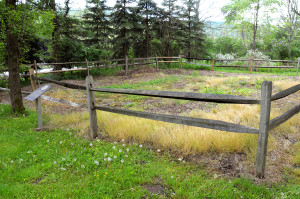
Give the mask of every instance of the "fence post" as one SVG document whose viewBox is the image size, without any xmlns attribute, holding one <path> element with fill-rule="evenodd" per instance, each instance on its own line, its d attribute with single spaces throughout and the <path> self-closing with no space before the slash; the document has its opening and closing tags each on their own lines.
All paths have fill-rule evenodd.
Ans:
<svg viewBox="0 0 300 199">
<path fill-rule="evenodd" d="M 158 69 L 158 58 L 156 54 L 156 69 Z"/>
<path fill-rule="evenodd" d="M 296 77 L 297 76 L 298 76 L 299 69 L 300 59 L 300 58 L 298 58 L 297 71 Z"/>
<path fill-rule="evenodd" d="M 182 69 L 182 54 L 180 57 L 180 69 Z"/>
<path fill-rule="evenodd" d="M 262 85 L 261 92 L 261 103 L 260 122 L 259 129 L 258 142 L 256 160 L 256 177 L 260 178 L 264 178 L 266 163 L 267 148 L 268 142 L 268 135 L 270 119 L 271 100 L 272 88 L 272 81 L 264 81 Z"/>
<path fill-rule="evenodd" d="M 213 56 L 212 61 L 212 71 L 214 71 L 214 64 L 215 60 Z"/>
<path fill-rule="evenodd" d="M 38 121 L 38 129 L 36 130 L 41 130 L 43 127 L 42 114 L 41 97 L 38 97 L 35 101 L 37 115 Z M 35 91 L 37 89 L 36 84 L 36 83 L 32 77 L 34 76 L 34 69 L 29 69 L 30 80 L 32 89 L 32 91 Z M 36 66 L 36 61 L 35 64 Z"/>
<path fill-rule="evenodd" d="M 88 64 L 89 65 L 87 58 L 85 61 L 86 61 L 87 75 L 88 76 L 90 76 L 89 68 Z"/>
<path fill-rule="evenodd" d="M 95 96 L 93 91 L 90 91 L 90 88 L 92 88 L 94 82 L 92 76 L 87 76 L 86 79 L 86 85 L 88 101 L 89 116 L 90 122 L 90 136 L 92 139 L 97 137 L 98 124 L 97 123 L 97 113 L 95 107 L 94 109 L 95 103 Z"/>
<path fill-rule="evenodd" d="M 253 56 L 251 56 L 250 59 L 250 74 L 252 74 L 252 73 L 253 67 L 252 69 L 253 65 Z"/>
<path fill-rule="evenodd" d="M 125 59 L 125 74 L 127 77 L 128 73 L 128 57 L 126 54 Z"/>
<path fill-rule="evenodd" d="M 34 62 L 35 71 L 36 71 L 35 77 L 38 77 L 38 72 L 37 63 L 35 59 Z M 39 86 L 40 84 L 39 80 L 36 80 L 36 82 Z"/>
</svg>

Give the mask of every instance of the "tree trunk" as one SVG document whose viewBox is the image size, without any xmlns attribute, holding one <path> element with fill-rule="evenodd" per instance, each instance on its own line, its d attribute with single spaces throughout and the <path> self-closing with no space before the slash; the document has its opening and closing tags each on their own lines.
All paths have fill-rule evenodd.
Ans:
<svg viewBox="0 0 300 199">
<path fill-rule="evenodd" d="M 18 113 L 23 113 L 25 110 L 23 103 L 21 91 L 20 79 L 19 68 L 19 56 L 18 39 L 17 34 L 13 33 L 12 28 L 8 26 L 8 22 L 6 20 L 6 34 L 8 58 L 9 83 L 10 93 L 10 98 L 12 107 L 12 111 Z M 16 10 L 16 0 L 6 0 L 5 3 L 9 10 L 11 9 Z"/>
</svg>

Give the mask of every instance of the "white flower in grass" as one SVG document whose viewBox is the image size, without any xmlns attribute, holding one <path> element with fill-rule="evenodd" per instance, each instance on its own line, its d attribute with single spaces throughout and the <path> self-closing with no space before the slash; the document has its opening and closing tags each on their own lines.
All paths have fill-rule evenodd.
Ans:
<svg viewBox="0 0 300 199">
<path fill-rule="evenodd" d="M 69 129 L 65 129 L 68 131 L 69 131 Z"/>
<path fill-rule="evenodd" d="M 124 160 L 122 158 L 121 163 L 124 163 Z"/>
<path fill-rule="evenodd" d="M 70 135 L 72 135 L 71 131 L 69 134 Z"/>
<path fill-rule="evenodd" d="M 65 171 L 67 169 L 65 168 L 59 168 L 63 171 Z"/>
<path fill-rule="evenodd" d="M 60 144 L 62 144 L 62 141 L 60 141 Z"/>
<path fill-rule="evenodd" d="M 75 162 L 78 160 L 76 159 L 72 160 Z"/>
<path fill-rule="evenodd" d="M 22 160 L 24 159 L 20 159 L 20 162 L 24 161 Z"/>
<path fill-rule="evenodd" d="M 128 153 L 130 149 L 128 148 L 126 150 Z"/>
<path fill-rule="evenodd" d="M 214 174 L 214 179 L 215 179 L 219 176 L 217 174 Z"/>
<path fill-rule="evenodd" d="M 175 176 L 171 176 L 171 179 L 175 178 L 173 177 Z"/>
<path fill-rule="evenodd" d="M 54 160 L 53 164 L 57 164 L 56 160 L 55 162 Z"/>
<path fill-rule="evenodd" d="M 28 154 L 33 152 L 31 151 L 27 151 Z"/>
<path fill-rule="evenodd" d="M 73 144 L 75 143 L 71 143 L 71 146 L 75 145 Z"/>
<path fill-rule="evenodd" d="M 140 144 L 139 146 L 141 149 L 142 145 L 142 144 Z"/>
<path fill-rule="evenodd" d="M 107 153 L 104 153 L 104 156 L 107 156 Z"/>
<path fill-rule="evenodd" d="M 99 138 L 98 140 L 97 138 L 97 142 L 100 142 Z"/>
<path fill-rule="evenodd" d="M 116 156 L 112 157 L 115 159 L 118 157 Z"/>
<path fill-rule="evenodd" d="M 94 145 L 91 143 L 88 145 L 92 147 Z"/>
<path fill-rule="evenodd" d="M 123 147 L 127 146 L 125 145 L 127 144 L 122 144 Z"/>
<path fill-rule="evenodd" d="M 67 159 L 63 158 L 62 157 L 62 161 L 65 161 Z"/>
<path fill-rule="evenodd" d="M 179 161 L 182 161 L 182 158 L 178 158 Z"/>
<path fill-rule="evenodd" d="M 108 160 L 106 159 L 108 158 L 104 158 L 104 161 Z"/>
<path fill-rule="evenodd" d="M 157 149 L 157 152 L 161 152 L 161 150 L 159 149 Z"/>
<path fill-rule="evenodd" d="M 96 160 L 93 162 L 97 165 L 99 165 L 99 162 Z"/>
<path fill-rule="evenodd" d="M 78 135 L 74 135 L 75 139 L 77 136 Z"/>
<path fill-rule="evenodd" d="M 115 141 L 114 144 L 117 144 L 119 142 Z"/>
<path fill-rule="evenodd" d="M 181 162 L 186 163 L 186 161 L 184 160 Z"/>
<path fill-rule="evenodd" d="M 124 142 L 126 140 L 122 139 L 121 142 Z"/>
<path fill-rule="evenodd" d="M 12 161 L 11 159 L 11 163 L 14 163 L 13 159 Z"/>
<path fill-rule="evenodd" d="M 115 149 L 117 147 L 113 146 L 112 148 Z"/>
<path fill-rule="evenodd" d="M 48 138 L 47 143 L 49 143 L 49 139 Z"/>
<path fill-rule="evenodd" d="M 128 157 L 128 155 L 125 155 L 125 157 Z"/>
<path fill-rule="evenodd" d="M 109 162 L 113 159 L 109 157 L 107 159 L 108 163 Z"/>
<path fill-rule="evenodd" d="M 122 152 L 122 149 L 119 149 L 119 152 Z"/>
<path fill-rule="evenodd" d="M 81 165 L 81 168 L 85 168 L 85 166 L 83 165 Z"/>
</svg>

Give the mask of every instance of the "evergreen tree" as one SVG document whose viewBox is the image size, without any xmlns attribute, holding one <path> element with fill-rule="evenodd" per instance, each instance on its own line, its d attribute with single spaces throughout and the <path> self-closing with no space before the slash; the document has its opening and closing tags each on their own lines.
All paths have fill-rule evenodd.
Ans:
<svg viewBox="0 0 300 199">
<path fill-rule="evenodd" d="M 129 4 L 135 2 L 135 0 L 117 0 L 115 5 L 113 9 L 113 13 L 111 15 L 111 22 L 114 29 L 114 37 L 113 41 L 114 51 L 114 56 L 117 57 L 124 57 L 128 55 L 128 52 L 131 45 L 135 42 L 138 37 L 139 39 L 139 33 L 141 29 L 141 27 L 139 23 L 139 16 L 137 15 L 137 11 L 136 7 L 130 7 Z"/>
<path fill-rule="evenodd" d="M 153 31 L 153 25 L 155 22 L 157 18 L 157 8 L 156 3 L 151 0 L 140 0 L 137 7 L 138 13 L 139 17 L 140 16 L 142 27 L 142 38 L 140 43 L 141 45 L 135 47 L 138 48 L 134 51 L 139 52 L 141 57 L 149 57 L 151 52 L 151 48 L 150 43 L 151 45 L 151 40 L 154 36 Z M 144 51 L 144 48 L 146 48 L 146 51 Z"/>
<path fill-rule="evenodd" d="M 83 16 L 86 27 L 85 27 L 87 31 L 87 37 L 85 41 L 87 45 L 91 45 L 97 48 L 98 49 L 102 48 L 106 48 L 108 45 L 108 41 L 109 31 L 111 30 L 109 26 L 109 22 L 107 13 L 109 10 L 107 6 L 105 4 L 106 0 L 87 0 L 87 11 Z"/>
</svg>

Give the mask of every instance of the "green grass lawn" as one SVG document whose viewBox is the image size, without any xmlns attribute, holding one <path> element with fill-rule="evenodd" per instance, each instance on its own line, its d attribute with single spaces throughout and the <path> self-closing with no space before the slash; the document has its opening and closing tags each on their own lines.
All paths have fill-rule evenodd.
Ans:
<svg viewBox="0 0 300 199">
<path fill-rule="evenodd" d="M 10 114 L 10 106 L 0 104 L 0 198 L 110 198 L 140 198 L 144 197 L 157 198 L 300 198 L 299 185 L 290 184 L 272 185 L 256 185 L 250 180 L 242 178 L 228 179 L 217 173 L 208 173 L 202 168 L 197 165 L 173 159 L 169 154 L 161 154 L 137 143 L 132 145 L 125 142 L 113 143 L 100 140 L 89 141 L 80 137 L 71 129 L 60 129 L 39 132 L 33 131 L 37 125 L 35 112 L 29 111 L 24 115 L 15 116 Z M 153 194 L 146 189 L 155 184 L 163 190 L 160 194 Z"/>
</svg>

